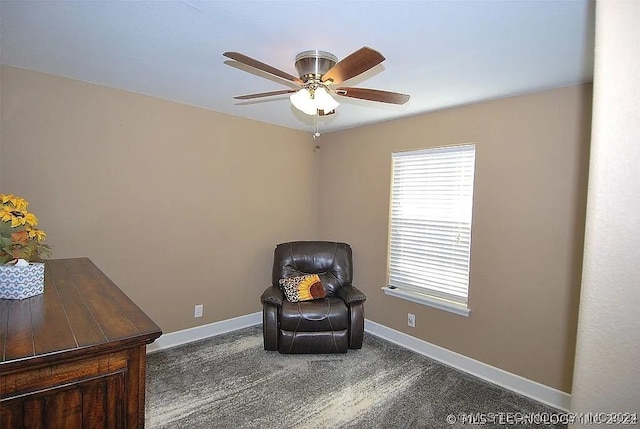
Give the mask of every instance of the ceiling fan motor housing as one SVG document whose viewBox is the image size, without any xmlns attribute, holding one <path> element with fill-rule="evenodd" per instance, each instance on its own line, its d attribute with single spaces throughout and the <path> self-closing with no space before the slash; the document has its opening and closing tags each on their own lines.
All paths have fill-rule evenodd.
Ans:
<svg viewBox="0 0 640 429">
<path fill-rule="evenodd" d="M 310 50 L 299 53 L 296 57 L 295 66 L 300 78 L 304 83 L 310 80 L 319 80 L 321 76 L 334 66 L 338 61 L 336 56 L 328 52 L 317 50 Z"/>
</svg>

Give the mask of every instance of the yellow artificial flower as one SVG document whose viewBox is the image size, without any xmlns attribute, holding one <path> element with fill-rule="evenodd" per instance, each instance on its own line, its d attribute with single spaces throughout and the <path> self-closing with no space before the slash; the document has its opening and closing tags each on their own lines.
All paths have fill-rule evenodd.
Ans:
<svg viewBox="0 0 640 429">
<path fill-rule="evenodd" d="M 28 203 L 24 199 L 16 197 L 12 202 L 16 208 L 17 209 L 21 211 L 26 211 L 27 209 Z"/>
<path fill-rule="evenodd" d="M 2 199 L 2 204 L 5 204 L 13 199 L 17 198 L 12 194 L 1 194 L 0 196 Z"/>
<path fill-rule="evenodd" d="M 25 212 L 23 213 L 24 217 L 24 222 L 28 225 L 32 227 L 34 227 L 37 225 L 38 221 L 35 215 L 31 213 L 27 212 Z"/>
<path fill-rule="evenodd" d="M 12 211 L 11 214 L 12 215 L 11 220 L 11 227 L 13 228 L 25 225 L 25 220 L 24 215 L 20 212 Z"/>
<path fill-rule="evenodd" d="M 44 241 L 46 234 L 44 231 L 37 229 L 33 229 L 29 228 L 28 230 L 28 234 L 30 238 L 34 238 L 38 241 Z"/>
<path fill-rule="evenodd" d="M 11 210 L 9 207 L 3 206 L 2 206 L 0 210 L 0 220 L 4 221 L 2 222 L 7 222 L 11 220 L 12 218 Z"/>
<path fill-rule="evenodd" d="M 19 210 L 20 211 L 26 211 L 28 205 L 27 201 L 20 197 L 17 197 L 12 194 L 2 194 L 2 201 L 3 205 L 7 203 L 9 203 L 13 205 L 15 209 Z"/>
</svg>

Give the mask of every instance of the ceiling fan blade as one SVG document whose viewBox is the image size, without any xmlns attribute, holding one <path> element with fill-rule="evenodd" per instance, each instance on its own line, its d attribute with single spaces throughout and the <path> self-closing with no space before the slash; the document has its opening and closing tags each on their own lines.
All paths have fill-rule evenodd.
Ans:
<svg viewBox="0 0 640 429">
<path fill-rule="evenodd" d="M 288 94 L 297 92 L 299 90 L 290 89 L 292 90 L 282 90 L 274 91 L 259 93 L 250 94 L 238 96 L 235 96 L 234 99 L 245 100 L 271 96 Z"/>
<path fill-rule="evenodd" d="M 225 52 L 223 55 L 226 57 L 247 65 L 257 69 L 279 77 L 299 84 L 303 83 L 301 79 L 276 68 L 266 64 L 242 54 L 237 52 Z"/>
<path fill-rule="evenodd" d="M 322 76 L 322 82 L 332 81 L 331 84 L 339 84 L 368 70 L 385 60 L 385 57 L 377 51 L 365 46 L 346 57 L 337 63 Z"/>
<path fill-rule="evenodd" d="M 335 88 L 335 94 L 342 96 L 372 101 L 402 105 L 406 103 L 410 99 L 409 95 L 404 94 L 373 89 L 346 87 Z"/>
</svg>

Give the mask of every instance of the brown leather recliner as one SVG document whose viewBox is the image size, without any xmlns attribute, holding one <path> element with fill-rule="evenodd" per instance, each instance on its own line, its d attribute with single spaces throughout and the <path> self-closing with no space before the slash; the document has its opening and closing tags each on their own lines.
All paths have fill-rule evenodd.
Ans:
<svg viewBox="0 0 640 429">
<path fill-rule="evenodd" d="M 275 248 L 272 276 L 272 285 L 265 290 L 261 297 L 263 308 L 263 333 L 265 350 L 277 350 L 281 353 L 346 353 L 349 348 L 358 349 L 362 347 L 364 331 L 364 303 L 366 296 L 352 285 L 353 270 L 352 265 L 352 248 L 345 243 L 322 241 L 299 241 L 279 244 Z M 279 279 L 306 274 L 318 274 L 326 294 L 325 298 L 301 302 L 289 302 L 279 286 Z"/>
</svg>

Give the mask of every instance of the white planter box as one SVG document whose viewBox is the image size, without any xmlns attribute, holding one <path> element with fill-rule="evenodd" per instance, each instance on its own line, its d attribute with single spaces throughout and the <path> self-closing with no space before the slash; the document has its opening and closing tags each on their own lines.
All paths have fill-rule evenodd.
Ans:
<svg viewBox="0 0 640 429">
<path fill-rule="evenodd" d="M 31 262 L 29 266 L 19 267 L 11 265 L 0 265 L 0 299 L 23 299 L 44 293 L 44 278 L 45 264 Z"/>
</svg>

